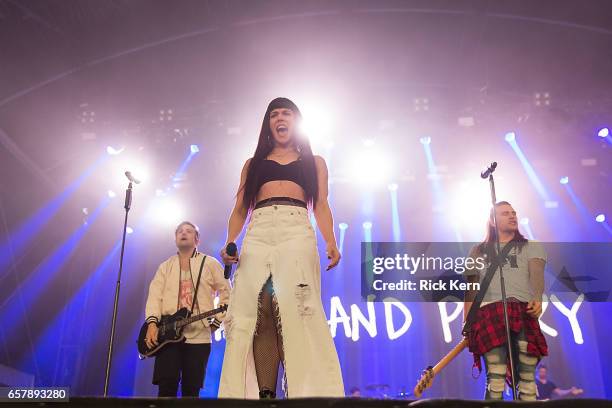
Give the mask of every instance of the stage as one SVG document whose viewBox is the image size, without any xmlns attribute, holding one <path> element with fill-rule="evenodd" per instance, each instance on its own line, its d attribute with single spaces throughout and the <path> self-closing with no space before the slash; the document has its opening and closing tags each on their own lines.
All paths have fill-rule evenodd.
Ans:
<svg viewBox="0 0 612 408">
<path fill-rule="evenodd" d="M 407 401 L 423 372 L 463 342 L 464 290 L 454 289 L 469 251 L 486 240 L 492 200 L 490 182 L 482 177 L 494 162 L 496 201 L 508 201 L 515 212 L 509 223 L 523 238 L 544 249 L 528 259 L 545 260 L 544 270 L 531 275 L 527 260 L 520 269 L 521 251 L 510 255 L 510 268 L 523 278 L 507 285 L 542 308 L 534 318 L 547 346 L 536 375 L 546 365 L 544 384 L 555 397 L 571 395 L 580 399 L 530 404 L 545 407 L 608 406 L 612 395 L 612 138 L 612 1 L 528 0 L 499 1 L 477 0 L 174 0 L 0 0 L 0 386 L 70 388 L 72 406 L 318 407 L 499 406 L 510 404 L 477 401 L 484 395 L 486 375 L 473 372 L 474 356 L 462 348 L 437 376 L 420 401 Z M 338 389 L 323 395 L 358 395 L 364 399 L 281 400 L 269 402 L 216 400 L 232 339 L 230 323 L 209 334 L 206 326 L 199 341 L 211 342 L 210 355 L 197 368 L 207 367 L 198 400 L 161 400 L 153 382 L 154 358 L 141 359 L 136 342 L 144 322 L 167 313 L 145 312 L 160 265 L 178 253 L 176 227 L 187 220 L 198 230 L 197 251 L 221 265 L 240 188 L 240 179 L 258 151 L 275 176 L 269 195 L 300 197 L 305 169 L 281 175 L 304 162 L 310 166 L 308 189 L 329 206 L 322 219 L 311 211 L 304 226 L 316 244 L 281 272 L 302 270 L 298 281 L 284 287 L 294 318 L 278 319 L 295 328 L 319 321 L 317 335 L 294 336 L 282 352 L 304 358 L 295 385 L 305 376 Z M 301 113 L 291 110 L 291 138 L 284 142 L 265 107 L 277 96 L 290 98 Z M 339 361 L 334 381 L 322 380 L 317 364 L 336 360 L 316 358 L 326 323 Z M 177 298 L 189 301 L 190 285 L 176 269 L 177 292 L 156 303 L 174 306 Z M 245 218 L 235 242 L 242 261 L 249 258 L 244 238 L 255 224 Z M 296 250 L 278 251 L 268 244 L 267 268 Z M 341 260 L 330 269 L 329 249 Z M 322 395 L 305 386 L 301 395 Z M 125 209 L 128 185 L 131 208 Z"/>
<path fill-rule="evenodd" d="M 537 408 L 572 408 L 578 406 L 586 408 L 602 408 L 612 406 L 610 401 L 594 399 L 542 401 L 530 402 L 521 402 L 503 401 L 499 402 L 452 399 L 425 399 L 413 401 L 407 400 L 384 400 L 345 398 L 341 399 L 298 399 L 265 401 L 247 400 L 187 399 L 163 398 L 159 399 L 145 398 L 75 398 L 66 403 L 57 402 L 49 403 L 19 403 L 20 407 L 36 406 L 67 407 L 99 407 L 160 408 L 164 407 L 233 408 L 405 408 L 409 407 L 428 408 L 481 408 L 510 407 L 518 404 L 522 407 Z"/>
</svg>

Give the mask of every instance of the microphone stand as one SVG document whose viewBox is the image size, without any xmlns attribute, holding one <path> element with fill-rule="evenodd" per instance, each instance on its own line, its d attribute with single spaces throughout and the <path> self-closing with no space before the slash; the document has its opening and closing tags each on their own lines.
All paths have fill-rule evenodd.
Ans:
<svg viewBox="0 0 612 408">
<path fill-rule="evenodd" d="M 131 180 L 130 181 L 125 196 L 125 214 L 120 260 L 119 270 L 116 285 L 115 293 L 111 328 L 108 349 L 104 388 L 104 397 L 108 397 L 108 391 L 110 376 L 112 358 L 116 323 L 117 318 L 119 294 L 120 290 L 121 277 L 123 264 L 124 253 L 126 238 L 128 214 L 131 206 L 132 196 L 132 180 L 131 175 L 127 177 Z"/>
<path fill-rule="evenodd" d="M 508 355 L 510 366 L 512 392 L 513 400 L 517 400 L 514 364 L 513 349 L 511 341 L 511 337 L 507 307 L 507 302 L 504 277 L 503 272 L 503 260 L 499 260 L 499 272 L 502 298 L 506 336 Z M 493 208 L 493 218 L 497 256 L 501 255 L 501 249 L 497 225 L 496 208 L 495 206 L 497 202 L 493 174 L 498 163 L 493 163 L 483 175 L 485 179 L 488 172 L 488 178 L 490 186 L 491 197 Z"/>
</svg>

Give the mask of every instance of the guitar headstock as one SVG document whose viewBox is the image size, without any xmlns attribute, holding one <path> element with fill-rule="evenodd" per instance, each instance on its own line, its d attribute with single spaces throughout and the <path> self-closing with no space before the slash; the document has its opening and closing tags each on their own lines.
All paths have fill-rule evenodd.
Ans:
<svg viewBox="0 0 612 408">
<path fill-rule="evenodd" d="M 420 398 L 423 392 L 432 385 L 433 379 L 435 375 L 433 371 L 433 367 L 429 366 L 423 372 L 418 382 L 413 391 L 413 394 L 418 398 Z"/>
<path fill-rule="evenodd" d="M 228 308 L 228 305 L 226 304 L 220 304 L 219 307 L 220 310 L 221 308 L 221 312 L 225 312 Z"/>
</svg>

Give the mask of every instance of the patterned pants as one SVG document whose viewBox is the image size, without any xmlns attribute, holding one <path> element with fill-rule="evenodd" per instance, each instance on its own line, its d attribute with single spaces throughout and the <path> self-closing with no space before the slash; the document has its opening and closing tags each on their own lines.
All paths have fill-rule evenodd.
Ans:
<svg viewBox="0 0 612 408">
<path fill-rule="evenodd" d="M 515 379 L 518 383 L 519 400 L 531 401 L 536 400 L 535 369 L 538 362 L 538 358 L 534 356 L 527 354 L 527 344 L 524 331 L 522 331 L 517 335 L 512 332 L 515 372 Z M 504 345 L 492 349 L 484 355 L 487 382 L 486 386 L 485 399 L 490 400 L 499 400 L 503 399 L 508 360 L 507 347 Z"/>
</svg>

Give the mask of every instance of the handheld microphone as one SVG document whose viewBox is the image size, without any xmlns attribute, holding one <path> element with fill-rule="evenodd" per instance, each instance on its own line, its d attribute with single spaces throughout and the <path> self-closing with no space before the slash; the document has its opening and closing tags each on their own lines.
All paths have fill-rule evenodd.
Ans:
<svg viewBox="0 0 612 408">
<path fill-rule="evenodd" d="M 226 247 L 226 251 L 227 255 L 231 256 L 235 256 L 237 251 L 237 247 L 235 243 L 233 242 L 229 242 Z M 225 265 L 224 272 L 224 278 L 229 280 L 232 268 L 232 267 L 231 263 L 230 265 Z"/>
<path fill-rule="evenodd" d="M 134 183 L 136 184 L 140 184 L 141 181 L 140 180 L 135 178 L 130 171 L 126 171 L 125 174 L 129 181 Z"/>
<path fill-rule="evenodd" d="M 489 177 L 489 175 L 493 173 L 495 170 L 497 166 L 497 162 L 492 162 L 490 166 L 485 169 L 487 170 L 482 171 L 481 174 L 481 178 L 485 179 Z"/>
</svg>

